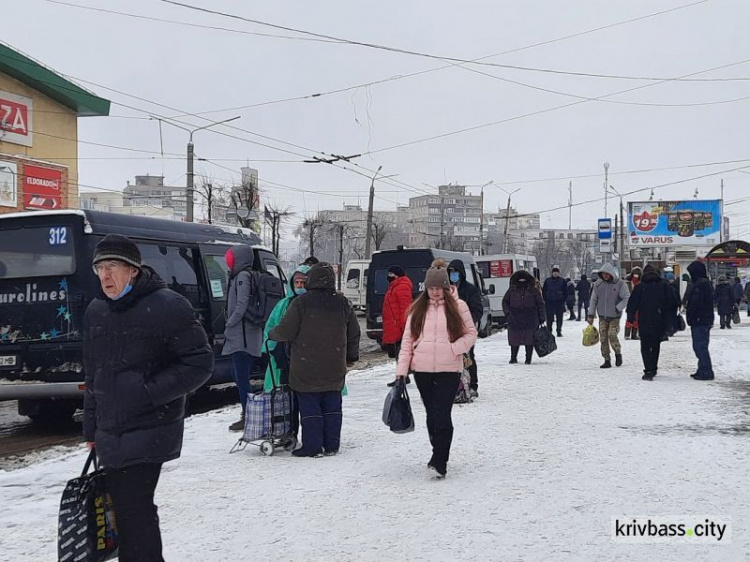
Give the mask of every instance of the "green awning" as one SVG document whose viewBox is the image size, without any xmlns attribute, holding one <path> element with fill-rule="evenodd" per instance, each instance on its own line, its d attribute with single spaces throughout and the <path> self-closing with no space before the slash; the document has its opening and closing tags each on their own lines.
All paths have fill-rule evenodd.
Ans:
<svg viewBox="0 0 750 562">
<path fill-rule="evenodd" d="M 94 116 L 108 116 L 110 109 L 110 101 L 97 96 L 23 54 L 0 42 L 0 72 L 9 76 L 40 92 L 76 112 L 79 117 Z"/>
</svg>

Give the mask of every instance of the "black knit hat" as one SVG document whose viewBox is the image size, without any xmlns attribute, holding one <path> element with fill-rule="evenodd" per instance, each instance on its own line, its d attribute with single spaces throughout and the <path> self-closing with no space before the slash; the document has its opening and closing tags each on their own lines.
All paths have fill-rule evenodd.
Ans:
<svg viewBox="0 0 750 562">
<path fill-rule="evenodd" d="M 393 265 L 388 268 L 388 273 L 391 273 L 397 276 L 397 277 L 401 277 L 405 275 L 405 273 L 402 267 L 397 265 Z"/>
<path fill-rule="evenodd" d="M 94 265 L 105 260 L 118 260 L 140 269 L 142 264 L 141 254 L 138 248 L 128 237 L 118 234 L 108 234 L 99 242 L 95 248 L 92 262 Z"/>
</svg>

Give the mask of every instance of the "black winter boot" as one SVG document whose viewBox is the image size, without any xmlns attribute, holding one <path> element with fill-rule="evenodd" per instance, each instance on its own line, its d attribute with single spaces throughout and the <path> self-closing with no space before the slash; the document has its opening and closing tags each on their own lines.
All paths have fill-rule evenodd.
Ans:
<svg viewBox="0 0 750 562">
<path fill-rule="evenodd" d="M 616 354 L 615 357 L 615 364 L 618 368 L 619 367 L 623 365 L 623 359 L 622 354 Z"/>
<path fill-rule="evenodd" d="M 519 346 L 511 346 L 511 357 L 509 363 L 511 364 L 515 364 L 518 362 L 517 358 L 519 350 Z"/>
<path fill-rule="evenodd" d="M 631 327 L 626 326 L 624 332 L 624 338 L 626 339 L 630 339 L 631 333 Z"/>
<path fill-rule="evenodd" d="M 634 327 L 633 326 L 631 333 L 631 340 L 639 340 L 638 332 L 638 328 Z"/>
<path fill-rule="evenodd" d="M 606 359 L 602 365 L 599 367 L 602 369 L 607 369 L 612 367 L 611 362 L 609 359 Z"/>
<path fill-rule="evenodd" d="M 526 350 L 525 363 L 527 365 L 531 364 L 532 360 L 533 351 L 533 347 L 526 346 Z"/>
<path fill-rule="evenodd" d="M 239 432 L 244 431 L 245 423 L 245 417 L 244 413 L 243 413 L 240 419 L 229 426 L 229 431 L 235 432 Z"/>
</svg>

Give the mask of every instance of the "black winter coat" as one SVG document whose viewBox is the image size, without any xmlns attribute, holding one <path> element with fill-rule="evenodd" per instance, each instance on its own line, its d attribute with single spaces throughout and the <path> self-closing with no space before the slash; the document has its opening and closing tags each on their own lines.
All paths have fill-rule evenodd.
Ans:
<svg viewBox="0 0 750 562">
<path fill-rule="evenodd" d="M 736 303 L 740 303 L 742 301 L 744 294 L 743 288 L 740 281 L 735 281 L 733 288 L 733 293 L 734 299 Z"/>
<path fill-rule="evenodd" d="M 459 298 L 465 302 L 468 306 L 473 320 L 476 325 L 480 324 L 484 311 L 484 306 L 482 302 L 482 296 L 479 289 L 474 285 L 468 282 L 463 261 L 459 260 L 454 260 L 450 262 L 449 266 L 459 272 L 460 276 L 460 281 L 457 287 Z"/>
<path fill-rule="evenodd" d="M 661 338 L 672 325 L 676 311 L 677 303 L 673 289 L 655 271 L 647 271 L 643 276 L 640 283 L 635 286 L 628 302 L 627 309 L 628 321 L 634 322 L 638 313 L 639 331 L 642 337 Z"/>
<path fill-rule="evenodd" d="M 95 442 L 98 456 L 102 465 L 108 468 L 119 468 L 141 463 L 162 463 L 179 457 L 182 445 L 186 395 L 196 390 L 210 379 L 213 367 L 213 352 L 191 305 L 184 297 L 169 289 L 151 268 L 144 266 L 130 293 L 115 302 L 102 294 L 91 302 L 85 313 L 83 339 L 85 382 L 83 431 L 85 440 Z"/>
<path fill-rule="evenodd" d="M 592 287 L 590 281 L 581 279 L 578 283 L 576 290 L 578 295 L 579 302 L 583 302 L 587 303 L 590 302 L 591 295 L 591 291 Z"/>
<path fill-rule="evenodd" d="M 503 297 L 502 305 L 504 314 L 508 321 L 508 338 L 510 346 L 533 345 L 533 335 L 537 328 L 546 321 L 545 306 L 541 294 L 535 286 L 535 280 L 528 272 L 520 271 L 513 274 L 510 280 L 510 287 Z M 518 282 L 522 276 L 526 279 L 525 283 Z"/>
<path fill-rule="evenodd" d="M 715 318 L 714 311 L 714 290 L 712 285 L 708 278 L 705 265 L 701 262 L 692 262 L 688 268 L 692 282 L 685 297 L 685 302 L 687 310 L 687 323 L 691 326 L 712 326 Z"/>
<path fill-rule="evenodd" d="M 290 387 L 297 392 L 318 392 L 341 391 L 344 387 L 347 365 L 359 359 L 360 328 L 355 314 L 349 301 L 335 290 L 335 278 L 331 266 L 318 264 L 309 271 L 307 279 L 307 292 L 293 300 L 279 325 L 270 330 L 268 338 L 275 341 L 291 341 Z"/>
<path fill-rule="evenodd" d="M 733 287 L 729 284 L 725 282 L 718 284 L 715 290 L 715 297 L 718 313 L 721 315 L 728 315 L 733 313 L 734 305 L 735 305 Z"/>
<path fill-rule="evenodd" d="M 568 295 L 568 288 L 567 283 L 563 277 L 548 277 L 543 284 L 542 295 L 547 306 L 553 308 L 565 303 Z"/>
</svg>

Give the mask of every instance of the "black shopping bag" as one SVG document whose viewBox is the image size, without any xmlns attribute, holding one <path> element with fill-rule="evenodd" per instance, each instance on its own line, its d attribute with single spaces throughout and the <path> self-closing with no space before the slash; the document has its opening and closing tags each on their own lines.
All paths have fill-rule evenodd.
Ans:
<svg viewBox="0 0 750 562">
<path fill-rule="evenodd" d="M 741 322 L 740 312 L 738 307 L 736 305 L 733 309 L 733 315 L 732 319 L 734 324 L 740 324 Z"/>
<path fill-rule="evenodd" d="M 58 562 L 84 561 L 89 562 L 103 562 L 115 558 L 118 553 L 118 536 L 111 496 L 106 491 L 103 471 L 98 468 L 95 449 L 92 449 L 86 462 L 81 476 L 68 482 L 62 496 L 59 515 L 58 534 Z M 87 473 L 93 463 L 95 470 L 91 474 Z"/>
<path fill-rule="evenodd" d="M 557 349 L 555 337 L 552 334 L 546 327 L 542 326 L 535 331 L 533 338 L 534 349 L 540 358 L 548 355 Z"/>
<path fill-rule="evenodd" d="M 406 433 L 414 431 L 414 420 L 406 387 L 405 378 L 400 377 L 389 392 L 384 403 L 383 416 L 383 421 L 390 429 L 393 433 Z"/>
<path fill-rule="evenodd" d="M 685 331 L 687 326 L 685 320 L 681 314 L 677 314 L 675 317 L 674 327 L 674 331 L 677 332 Z"/>
</svg>

